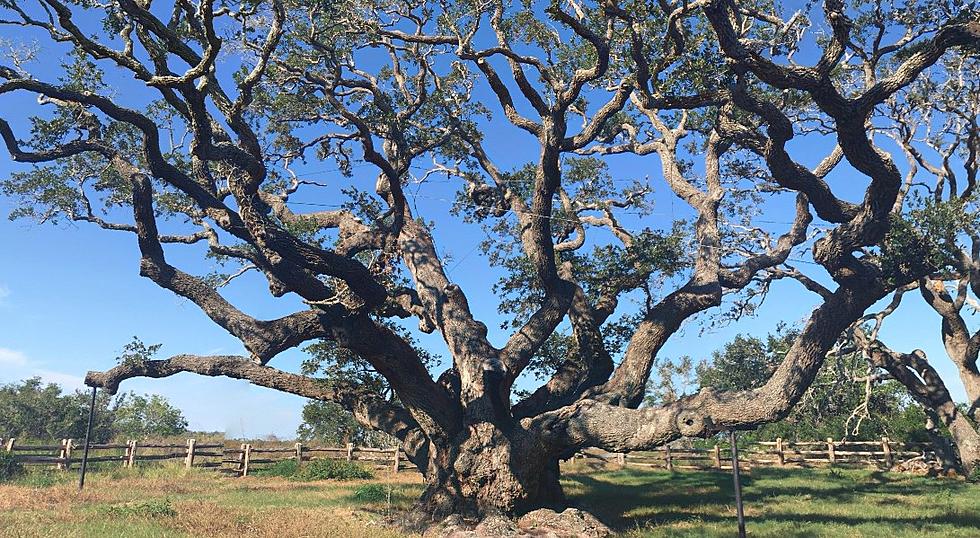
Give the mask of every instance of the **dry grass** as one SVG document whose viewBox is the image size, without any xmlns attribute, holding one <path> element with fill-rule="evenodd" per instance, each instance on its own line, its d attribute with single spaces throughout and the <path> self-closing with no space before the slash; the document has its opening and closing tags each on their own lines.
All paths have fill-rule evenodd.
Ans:
<svg viewBox="0 0 980 538">
<path fill-rule="evenodd" d="M 299 482 L 273 477 L 226 478 L 207 471 L 191 471 L 174 466 L 133 470 L 109 469 L 91 476 L 83 493 L 77 493 L 73 475 L 62 473 L 33 479 L 18 485 L 0 485 L 0 536 L 5 537 L 233 537 L 360 537 L 383 538 L 405 536 L 384 525 L 386 516 L 408 508 L 422 490 L 417 473 L 381 474 L 375 480 Z M 916 478 L 865 471 L 785 470 L 754 470 L 745 477 L 746 510 L 751 534 L 757 537 L 824 537 L 853 536 L 889 538 L 931 536 L 980 537 L 980 485 L 957 481 Z M 725 473 L 571 469 L 563 483 L 569 498 L 630 538 L 672 536 L 725 537 L 734 535 L 734 513 L 730 476 Z M 382 484 L 391 499 L 364 501 L 354 496 L 366 484 Z"/>
<path fill-rule="evenodd" d="M 318 537 L 363 537 L 383 538 L 405 536 L 383 526 L 385 513 L 407 508 L 420 490 L 420 478 L 415 474 L 382 475 L 371 481 L 297 483 L 278 478 L 226 478 L 204 471 L 186 472 L 181 468 L 90 475 L 84 492 L 79 493 L 74 482 L 65 482 L 45 487 L 13 484 L 0 485 L 0 535 L 15 537 L 104 537 L 108 536 L 147 537 L 174 537 L 193 536 L 279 538 L 287 536 Z M 356 489 L 366 483 L 380 483 L 391 486 L 392 503 L 364 503 L 351 498 Z"/>
</svg>

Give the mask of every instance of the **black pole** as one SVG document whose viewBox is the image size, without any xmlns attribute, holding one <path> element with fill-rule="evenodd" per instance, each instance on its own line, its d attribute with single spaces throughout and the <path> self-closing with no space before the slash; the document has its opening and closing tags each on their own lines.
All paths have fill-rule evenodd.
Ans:
<svg viewBox="0 0 980 538">
<path fill-rule="evenodd" d="M 730 430 L 731 451 L 733 476 L 736 505 L 738 525 L 738 534 L 739 538 L 745 538 L 746 534 L 741 488 L 739 469 L 739 460 L 736 435 L 734 430 Z"/>
<path fill-rule="evenodd" d="M 85 480 L 89 450 L 90 440 L 93 424 L 97 388 L 93 386 L 86 432 L 84 448 L 79 481 L 79 492 L 83 489 Z"/>
</svg>

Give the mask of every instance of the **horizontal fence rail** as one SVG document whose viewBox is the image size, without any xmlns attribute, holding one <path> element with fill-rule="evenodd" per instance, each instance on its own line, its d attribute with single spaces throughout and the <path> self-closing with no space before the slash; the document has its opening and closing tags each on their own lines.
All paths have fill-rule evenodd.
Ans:
<svg viewBox="0 0 980 538">
<path fill-rule="evenodd" d="M 319 459 L 344 460 L 394 472 L 414 468 L 400 448 L 357 447 L 352 444 L 342 447 L 308 446 L 298 442 L 293 445 L 254 443 L 201 443 L 189 438 L 184 444 L 132 441 L 110 444 L 91 444 L 88 461 L 92 463 L 116 463 L 124 467 L 134 467 L 138 462 L 182 460 L 186 468 L 212 468 L 231 475 L 246 476 L 256 469 L 283 461 L 293 460 L 299 463 Z M 791 441 L 783 440 L 750 442 L 740 447 L 740 466 L 750 469 L 755 466 L 768 467 L 860 466 L 890 469 L 902 462 L 915 459 L 937 461 L 930 443 L 894 442 L 885 437 L 874 441 L 836 440 L 829 438 L 823 441 Z M 673 470 L 701 470 L 710 469 L 731 470 L 731 460 L 727 455 L 730 449 L 726 442 L 704 447 L 685 446 L 676 443 L 654 451 L 611 453 L 593 449 L 584 450 L 575 454 L 573 461 L 605 465 Z M 0 449 L 12 454 L 16 461 L 29 465 L 50 465 L 65 471 L 80 461 L 83 444 L 70 439 L 63 439 L 60 444 L 36 445 L 17 444 L 14 438 L 0 438 Z"/>
</svg>

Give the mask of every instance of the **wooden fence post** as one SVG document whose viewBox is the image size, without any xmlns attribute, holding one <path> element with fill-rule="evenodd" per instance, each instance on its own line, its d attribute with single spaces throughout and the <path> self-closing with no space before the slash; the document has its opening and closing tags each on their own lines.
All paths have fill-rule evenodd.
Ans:
<svg viewBox="0 0 980 538">
<path fill-rule="evenodd" d="M 347 443 L 346 450 L 346 461 L 351 462 L 349 461 L 353 461 L 353 455 L 354 447 L 353 443 Z"/>
<path fill-rule="evenodd" d="M 243 444 L 242 465 L 242 469 L 241 476 L 247 476 L 249 471 L 252 446 L 251 444 Z"/>
<path fill-rule="evenodd" d="M 626 454 L 624 453 L 617 453 L 616 457 L 617 463 L 620 467 L 625 467 L 626 465 Z"/>
<path fill-rule="evenodd" d="M 65 471 L 70 470 L 71 460 L 72 460 L 72 456 L 74 445 L 73 439 L 67 439 L 65 450 Z"/>
<path fill-rule="evenodd" d="M 669 444 L 664 446 L 665 452 L 665 467 L 667 471 L 673 471 L 673 467 L 671 451 Z"/>
<path fill-rule="evenodd" d="M 779 465 L 784 467 L 785 463 L 785 456 L 783 444 L 783 440 L 781 437 L 777 437 L 776 442 L 777 460 Z"/>
<path fill-rule="evenodd" d="M 58 458 L 60 460 L 56 465 L 57 470 L 65 470 L 66 468 L 64 463 L 66 458 L 67 446 L 67 439 L 63 438 L 61 441 L 61 447 L 59 451 Z"/>
<path fill-rule="evenodd" d="M 296 462 L 298 466 L 302 464 L 302 443 L 298 442 L 296 443 L 295 444 L 295 456 Z"/>
<path fill-rule="evenodd" d="M 128 467 L 130 459 L 130 453 L 132 449 L 132 440 L 126 440 L 126 446 L 123 459 L 122 461 L 123 467 Z"/>
<path fill-rule="evenodd" d="M 137 444 L 138 444 L 137 440 L 131 440 L 127 459 L 126 466 L 130 468 L 133 468 L 136 461 Z"/>
<path fill-rule="evenodd" d="M 890 441 L 888 437 L 882 437 L 882 449 L 884 453 L 886 464 L 888 469 L 891 469 L 893 467 L 894 463 L 893 455 L 890 446 Z"/>
<path fill-rule="evenodd" d="M 398 473 L 399 469 L 399 463 L 400 449 L 396 446 L 393 453 L 393 469 L 392 469 L 394 473 Z"/>
<path fill-rule="evenodd" d="M 832 438 L 828 437 L 826 441 L 827 441 L 827 449 L 829 464 L 833 466 L 836 461 L 836 454 L 835 449 L 834 442 Z"/>
<path fill-rule="evenodd" d="M 238 466 L 237 471 L 239 476 L 243 476 L 243 474 L 245 467 L 245 460 L 246 444 L 243 442 L 240 446 L 240 450 L 237 457 L 238 461 Z"/>
<path fill-rule="evenodd" d="M 718 470 L 722 468 L 720 452 L 720 447 L 717 441 L 714 446 L 713 453 L 714 457 L 715 465 Z"/>
<path fill-rule="evenodd" d="M 195 457 L 196 439 L 187 439 L 187 453 L 185 459 L 185 468 L 191 468 L 193 465 Z"/>
<path fill-rule="evenodd" d="M 5 446 L 5 451 L 9 453 L 13 451 L 13 449 L 15 442 L 15 438 L 11 438 L 7 439 Z"/>
</svg>

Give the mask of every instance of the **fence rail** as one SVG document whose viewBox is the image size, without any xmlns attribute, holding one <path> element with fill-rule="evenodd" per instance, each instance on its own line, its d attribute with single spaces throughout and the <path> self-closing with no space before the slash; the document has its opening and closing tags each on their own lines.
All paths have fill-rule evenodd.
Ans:
<svg viewBox="0 0 980 538">
<path fill-rule="evenodd" d="M 129 441 L 124 444 L 91 444 L 89 463 L 117 463 L 125 467 L 132 467 L 144 461 L 183 460 L 185 467 L 213 468 L 232 475 L 246 476 L 257 468 L 282 461 L 293 460 L 299 463 L 316 459 L 329 459 L 359 462 L 396 472 L 414 467 L 401 449 L 360 447 L 349 444 L 344 447 L 307 446 L 301 443 L 290 446 L 263 446 L 259 444 L 243 443 L 236 447 L 227 443 L 199 443 L 194 439 L 188 439 L 185 444 L 175 444 Z M 774 441 L 758 441 L 740 446 L 740 465 L 750 469 L 754 466 L 782 467 L 845 466 L 867 466 L 888 469 L 905 460 L 917 458 L 936 460 L 930 444 L 895 442 L 885 437 L 874 441 L 834 440 L 829 438 L 823 441 L 789 441 L 778 438 Z M 671 470 L 731 469 L 728 444 L 721 443 L 708 447 L 667 445 L 656 451 L 613 453 L 590 449 L 575 454 L 574 461 Z M 14 438 L 0 439 L 0 448 L 13 455 L 15 461 L 31 465 L 52 465 L 65 471 L 80 460 L 82 444 L 66 438 L 59 445 L 19 445 Z"/>
</svg>

